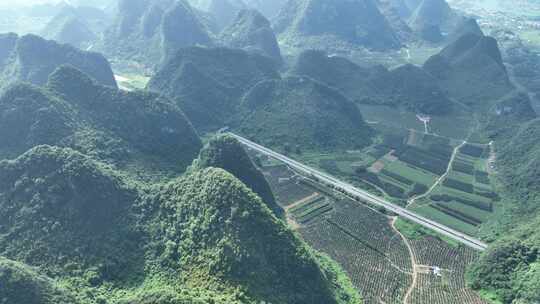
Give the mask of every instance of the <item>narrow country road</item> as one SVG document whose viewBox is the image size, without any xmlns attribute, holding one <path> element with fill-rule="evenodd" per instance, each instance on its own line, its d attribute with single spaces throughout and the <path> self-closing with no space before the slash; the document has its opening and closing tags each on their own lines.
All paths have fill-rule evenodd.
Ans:
<svg viewBox="0 0 540 304">
<path fill-rule="evenodd" d="M 450 160 L 448 164 L 446 172 L 441 176 L 437 180 L 428 190 L 428 191 L 421 195 L 413 197 L 408 201 L 407 206 L 408 207 L 418 200 L 423 198 L 429 196 L 433 190 L 445 180 L 449 174 L 451 170 L 456 157 L 462 147 L 467 144 L 467 141 L 463 141 L 463 143 L 462 143 L 454 149 Z"/>
<path fill-rule="evenodd" d="M 408 304 L 410 296 L 416 287 L 418 279 L 417 265 L 416 258 L 414 252 L 414 251 L 409 243 L 408 239 L 395 227 L 395 224 L 398 218 L 399 217 L 394 217 L 391 222 L 391 226 L 402 239 L 408 249 L 411 260 L 412 268 L 413 272 L 412 273 L 412 280 L 411 285 L 408 289 L 403 299 L 403 304 Z"/>
</svg>

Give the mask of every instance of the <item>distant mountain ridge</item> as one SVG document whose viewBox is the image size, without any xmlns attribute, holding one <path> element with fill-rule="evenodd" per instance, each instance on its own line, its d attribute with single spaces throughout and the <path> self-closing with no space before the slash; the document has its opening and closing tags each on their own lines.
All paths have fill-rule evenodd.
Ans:
<svg viewBox="0 0 540 304">
<path fill-rule="evenodd" d="M 34 35 L 27 35 L 19 37 L 13 34 L 9 34 L 0 36 L 0 41 L 6 41 L 5 48 L 0 51 L 0 80 L 2 77 L 4 81 L 3 86 L 18 81 L 24 81 L 39 85 L 44 85 L 47 81 L 49 75 L 58 67 L 65 64 L 71 65 L 81 70 L 89 75 L 101 84 L 113 87 L 117 86 L 110 64 L 104 56 L 98 53 L 82 51 L 72 46 L 59 44 L 54 41 L 50 41 Z"/>
<path fill-rule="evenodd" d="M 268 57 L 250 53 L 242 50 L 223 48 L 213 48 L 191 47 L 180 51 L 152 77 L 148 85 L 148 89 L 159 92 L 176 101 L 191 120 L 196 128 L 201 131 L 217 129 L 235 121 L 238 117 L 240 102 L 242 95 L 258 82 L 267 79 L 276 79 L 281 78 L 276 68 L 276 63 Z"/>
<path fill-rule="evenodd" d="M 95 7 L 83 6 L 66 6 L 51 19 L 41 31 L 40 35 L 48 39 L 54 40 L 61 43 L 66 43 L 82 49 L 87 49 L 97 43 L 99 39 L 99 35 L 105 28 L 109 21 L 109 16 L 103 11 Z"/>
<path fill-rule="evenodd" d="M 289 73 L 299 75 L 305 75 L 339 89 L 343 94 L 357 103 L 370 104 L 381 104 L 401 107 L 413 112 L 435 115 L 445 115 L 451 112 L 453 104 L 446 95 L 442 87 L 438 86 L 438 80 L 420 67 L 408 64 L 389 70 L 381 66 L 369 67 L 362 67 L 344 58 L 333 56 L 329 56 L 323 51 L 305 51 L 300 56 Z"/>
<path fill-rule="evenodd" d="M 359 46 L 379 50 L 398 49 L 401 44 L 388 22 L 379 10 L 373 0 L 289 0 L 274 20 L 273 26 L 276 31 L 283 39 L 287 38 L 290 44 L 301 44 L 304 39 L 308 41 L 312 40 L 317 41 L 323 46 L 326 41 L 330 47 L 332 40 L 358 47 Z"/>
<path fill-rule="evenodd" d="M 209 13 L 212 18 L 214 19 L 219 31 L 229 26 L 233 21 L 236 17 L 238 13 L 242 10 L 247 8 L 246 4 L 241 0 L 190 0 L 190 3 L 195 7 L 205 12 Z"/>
<path fill-rule="evenodd" d="M 255 10 L 242 10 L 231 25 L 223 30 L 220 36 L 221 39 L 226 46 L 233 48 L 240 48 L 245 50 L 262 54 L 270 57 L 278 63 L 282 62 L 282 58 L 280 48 L 270 23 L 262 14 Z"/>
<path fill-rule="evenodd" d="M 106 53 L 116 56 L 126 56 L 149 66 L 153 66 L 165 62 L 180 48 L 198 45 L 213 45 L 213 39 L 201 13 L 196 10 L 185 0 L 121 0 L 116 18 L 113 26 L 106 31 L 105 35 L 104 46 Z"/>
<path fill-rule="evenodd" d="M 473 33 L 467 33 L 443 49 L 440 53 L 433 56 L 425 62 L 424 68 L 438 79 L 441 86 L 448 90 L 450 95 L 470 105 L 474 105 L 481 106 L 489 101 L 493 101 L 499 99 L 513 90 L 513 86 L 510 82 L 506 68 L 503 62 L 501 53 L 497 42 L 494 38 L 486 36 L 480 36 Z"/>
</svg>

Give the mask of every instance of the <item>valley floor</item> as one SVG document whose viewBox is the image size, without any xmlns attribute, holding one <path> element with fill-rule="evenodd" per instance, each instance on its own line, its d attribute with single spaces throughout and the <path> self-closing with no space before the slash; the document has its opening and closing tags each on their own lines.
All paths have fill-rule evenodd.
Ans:
<svg viewBox="0 0 540 304">
<path fill-rule="evenodd" d="M 447 242 L 438 236 L 419 230 L 411 224 L 403 221 L 355 201 L 345 198 L 329 189 L 305 179 L 283 165 L 266 161 L 263 170 L 273 189 L 281 206 L 286 210 L 286 215 L 291 227 L 299 232 L 306 242 L 316 249 L 329 255 L 339 263 L 350 276 L 354 284 L 362 293 L 366 303 L 431 303 L 435 304 L 456 303 L 485 303 L 477 294 L 467 288 L 464 277 L 465 269 L 477 256 L 477 252 L 466 247 Z"/>
</svg>

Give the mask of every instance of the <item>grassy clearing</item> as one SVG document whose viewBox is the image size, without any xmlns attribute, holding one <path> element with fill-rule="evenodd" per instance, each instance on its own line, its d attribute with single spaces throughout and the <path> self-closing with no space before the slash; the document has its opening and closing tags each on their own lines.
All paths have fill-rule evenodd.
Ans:
<svg viewBox="0 0 540 304">
<path fill-rule="evenodd" d="M 478 228 L 473 225 L 464 222 L 456 219 L 456 218 L 446 214 L 434 208 L 429 205 L 422 206 L 418 206 L 411 209 L 421 215 L 431 219 L 439 223 L 447 226 L 470 235 L 474 235 L 478 232 Z"/>
<path fill-rule="evenodd" d="M 490 185 L 485 184 L 477 182 L 474 182 L 473 184 L 475 188 L 476 189 L 481 191 L 488 192 L 493 191 L 493 187 Z"/>
<path fill-rule="evenodd" d="M 386 125 L 397 128 L 402 129 L 411 129 L 416 130 L 419 132 L 424 132 L 424 125 L 416 118 L 416 114 L 414 113 L 400 110 L 393 107 L 385 106 L 363 105 L 359 105 L 359 109 L 368 122 L 374 122 L 373 127 L 377 128 L 378 124 Z"/>
<path fill-rule="evenodd" d="M 453 179 L 458 180 L 465 183 L 472 184 L 474 181 L 474 176 L 460 172 L 459 172 L 452 170 L 447 177 Z"/>
<path fill-rule="evenodd" d="M 395 222 L 395 226 L 408 240 L 419 240 L 424 238 L 427 236 L 432 236 L 444 241 L 452 247 L 459 247 L 461 244 L 454 240 L 433 231 L 417 224 L 404 219 L 400 218 Z"/>
<path fill-rule="evenodd" d="M 389 171 L 404 177 L 413 181 L 419 183 L 426 185 L 431 185 L 435 182 L 438 177 L 436 175 L 429 172 L 428 171 L 413 167 L 403 162 L 399 161 L 395 161 L 393 162 L 385 162 L 385 169 Z"/>
<path fill-rule="evenodd" d="M 474 163 L 478 160 L 476 158 L 469 156 L 466 155 L 461 153 L 458 153 L 456 156 L 456 160 L 459 161 L 469 164 L 476 164 Z"/>
<path fill-rule="evenodd" d="M 455 189 L 442 186 L 438 187 L 434 190 L 433 194 L 448 194 L 452 196 L 458 197 L 466 199 L 473 201 L 478 201 L 487 203 L 491 202 L 491 200 L 485 197 L 478 195 L 461 191 Z"/>
<path fill-rule="evenodd" d="M 492 215 L 492 213 L 473 207 L 463 204 L 462 203 L 453 201 L 449 203 L 445 203 L 445 205 L 454 210 L 456 210 L 463 213 L 471 216 L 483 222 L 487 221 Z"/>
</svg>

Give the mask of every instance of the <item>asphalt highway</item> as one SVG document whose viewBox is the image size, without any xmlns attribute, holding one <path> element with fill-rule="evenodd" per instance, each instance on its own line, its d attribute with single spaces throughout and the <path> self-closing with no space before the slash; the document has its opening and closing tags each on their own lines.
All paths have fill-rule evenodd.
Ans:
<svg viewBox="0 0 540 304">
<path fill-rule="evenodd" d="M 320 182 L 332 186 L 336 189 L 346 193 L 350 196 L 384 208 L 398 215 L 422 226 L 432 230 L 479 251 L 483 251 L 489 248 L 487 244 L 472 237 L 419 215 L 409 210 L 402 208 L 391 203 L 366 191 L 359 189 L 348 183 L 342 181 L 330 175 L 296 161 L 288 157 L 271 150 L 233 133 L 228 133 L 244 145 L 263 154 L 278 160 L 284 163 L 309 177 L 315 178 Z"/>
</svg>

